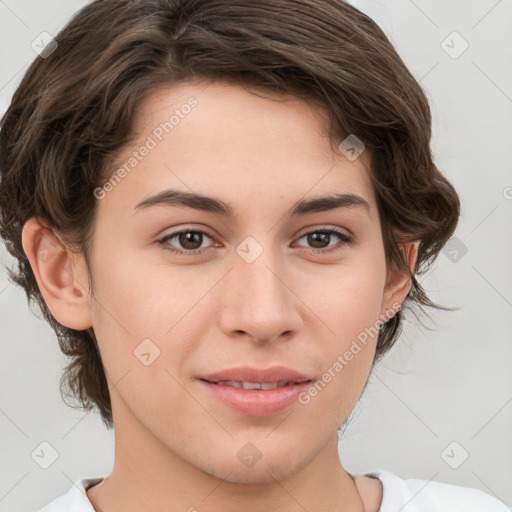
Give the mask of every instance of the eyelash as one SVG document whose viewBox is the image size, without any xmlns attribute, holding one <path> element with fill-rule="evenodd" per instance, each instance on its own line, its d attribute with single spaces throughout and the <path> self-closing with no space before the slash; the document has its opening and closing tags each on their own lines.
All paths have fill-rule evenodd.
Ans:
<svg viewBox="0 0 512 512">
<path fill-rule="evenodd" d="M 201 255 L 212 249 L 208 248 L 189 250 L 179 250 L 171 248 L 166 244 L 167 241 L 183 233 L 191 232 L 205 234 L 213 240 L 214 238 L 207 231 L 196 229 L 186 228 L 172 233 L 158 240 L 163 249 L 179 255 L 194 256 Z M 343 249 L 344 245 L 349 245 L 353 242 L 352 238 L 347 235 L 343 232 L 333 228 L 324 228 L 307 232 L 300 236 L 299 239 L 303 238 L 308 235 L 316 233 L 334 234 L 340 238 L 342 242 L 326 249 L 318 249 L 314 248 L 309 251 L 314 254 L 323 254 L 335 252 Z"/>
</svg>

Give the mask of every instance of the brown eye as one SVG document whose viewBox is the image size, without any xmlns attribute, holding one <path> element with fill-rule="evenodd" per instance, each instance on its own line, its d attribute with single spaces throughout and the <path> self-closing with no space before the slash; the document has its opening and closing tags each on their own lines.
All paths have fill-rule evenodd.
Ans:
<svg viewBox="0 0 512 512">
<path fill-rule="evenodd" d="M 191 254 L 189 255 L 199 254 L 204 252 L 209 248 L 201 247 L 204 241 L 204 237 L 211 238 L 206 232 L 200 230 L 184 229 L 170 234 L 159 240 L 159 243 L 167 250 L 181 254 Z M 177 244 L 179 248 L 174 248 L 169 242 L 175 238 L 175 244 Z"/>
<path fill-rule="evenodd" d="M 342 249 L 344 245 L 352 243 L 352 239 L 344 233 L 335 229 L 330 228 L 328 229 L 323 229 L 309 232 L 303 235 L 301 238 L 306 238 L 307 242 L 314 251 L 315 252 L 321 252 L 325 253 Z M 333 237 L 333 235 L 341 241 L 334 245 L 329 245 Z"/>
</svg>

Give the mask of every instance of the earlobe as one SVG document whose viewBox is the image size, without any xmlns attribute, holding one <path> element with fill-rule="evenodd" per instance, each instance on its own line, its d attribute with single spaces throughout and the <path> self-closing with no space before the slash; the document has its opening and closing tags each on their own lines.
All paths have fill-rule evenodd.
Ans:
<svg viewBox="0 0 512 512">
<path fill-rule="evenodd" d="M 411 278 L 401 270 L 395 268 L 388 272 L 387 280 L 383 295 L 383 309 L 380 316 L 385 316 L 384 321 L 387 321 L 392 315 L 391 310 L 398 311 L 408 294 L 411 288 L 412 282 Z M 405 259 L 409 264 L 409 268 L 414 272 L 416 267 L 416 263 L 418 254 L 418 242 L 411 242 L 403 244 L 400 248 Z"/>
<path fill-rule="evenodd" d="M 33 216 L 25 224 L 22 231 L 22 245 L 30 264 L 40 291 L 47 305 L 55 319 L 61 324 L 72 329 L 82 330 L 92 327 L 88 297 L 87 279 L 79 273 L 76 263 L 77 255 L 69 251 L 55 233 L 45 224 L 43 220 Z"/>
</svg>

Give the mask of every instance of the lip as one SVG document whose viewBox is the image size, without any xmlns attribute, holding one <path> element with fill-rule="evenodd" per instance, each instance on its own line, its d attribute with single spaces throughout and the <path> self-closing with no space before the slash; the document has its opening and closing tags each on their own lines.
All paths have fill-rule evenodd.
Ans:
<svg viewBox="0 0 512 512">
<path fill-rule="evenodd" d="M 279 413 L 298 401 L 298 396 L 311 384 L 314 379 L 292 369 L 282 366 L 276 366 L 265 369 L 258 369 L 245 366 L 229 369 L 203 376 L 197 378 L 200 385 L 222 403 L 235 410 L 248 416 L 263 417 L 269 416 Z M 219 381 L 230 381 L 238 381 L 268 383 L 283 381 L 291 382 L 291 384 L 273 389 L 265 390 L 248 390 L 215 383 Z"/>
<path fill-rule="evenodd" d="M 271 383 L 281 381 L 286 381 L 296 383 L 312 380 L 312 377 L 308 376 L 290 368 L 283 366 L 276 366 L 260 369 L 246 366 L 227 369 L 206 375 L 202 375 L 197 378 L 211 382 L 226 381 L 238 381 L 267 383 Z"/>
</svg>

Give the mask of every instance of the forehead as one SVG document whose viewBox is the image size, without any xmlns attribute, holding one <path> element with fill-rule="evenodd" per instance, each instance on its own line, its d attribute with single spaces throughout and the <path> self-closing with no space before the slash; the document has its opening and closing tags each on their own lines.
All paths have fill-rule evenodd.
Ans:
<svg viewBox="0 0 512 512">
<path fill-rule="evenodd" d="M 305 100 L 293 95 L 273 90 L 266 87 L 220 79 L 197 78 L 179 81 L 173 84 L 162 84 L 146 96 L 140 104 L 134 126 L 137 129 L 150 127 L 147 123 L 160 120 L 162 110 L 169 109 L 170 113 L 184 104 L 193 97 L 200 103 L 204 113 L 221 109 L 230 114 L 255 114 L 250 110 L 257 109 L 261 120 L 265 117 L 270 121 L 275 121 L 275 117 L 281 115 L 287 110 L 294 109 L 303 116 L 307 116 L 313 123 L 312 129 L 325 128 L 324 124 L 328 117 L 328 111 L 319 100 Z M 224 117 L 216 119 L 218 123 L 222 123 Z M 244 117 L 240 120 L 248 120 Z"/>
<path fill-rule="evenodd" d="M 172 87 L 162 87 L 147 96 L 140 106 L 135 119 L 133 142 L 122 151 L 111 171 L 114 178 L 117 171 L 124 168 L 123 176 L 106 196 L 109 201 L 121 200 L 126 208 L 134 208 L 142 198 L 168 188 L 179 188 L 195 193 L 226 198 L 230 203 L 239 205 L 259 199 L 261 208 L 265 207 L 264 197 L 269 201 L 299 199 L 305 195 L 338 192 L 355 193 L 373 204 L 374 198 L 364 153 L 352 162 L 344 154 L 334 151 L 328 135 L 329 112 L 317 105 L 297 98 L 259 88 L 225 82 L 180 82 Z"/>
</svg>

